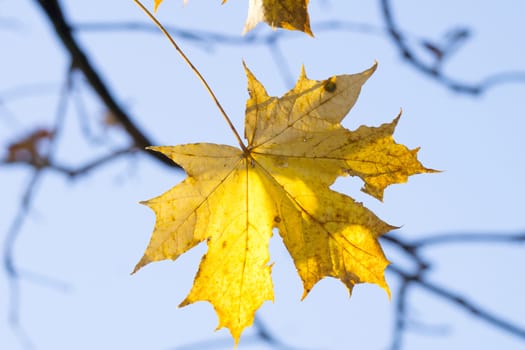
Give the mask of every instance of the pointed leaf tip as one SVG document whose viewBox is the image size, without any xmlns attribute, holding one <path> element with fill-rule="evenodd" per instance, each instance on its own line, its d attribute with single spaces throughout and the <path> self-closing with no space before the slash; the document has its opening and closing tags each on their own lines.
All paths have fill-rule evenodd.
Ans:
<svg viewBox="0 0 525 350">
<path fill-rule="evenodd" d="M 132 272 L 131 271 L 131 275 L 135 274 L 136 272 L 146 265 L 152 262 L 151 260 L 144 255 L 141 259 L 135 266 Z"/>
<path fill-rule="evenodd" d="M 164 0 L 155 0 L 154 3 L 154 12 L 156 13 L 158 9 L 158 8 L 162 2 Z"/>
<path fill-rule="evenodd" d="M 307 76 L 305 66 L 303 63 L 301 66 L 301 69 L 299 77 L 299 81 L 308 79 Z"/>
</svg>

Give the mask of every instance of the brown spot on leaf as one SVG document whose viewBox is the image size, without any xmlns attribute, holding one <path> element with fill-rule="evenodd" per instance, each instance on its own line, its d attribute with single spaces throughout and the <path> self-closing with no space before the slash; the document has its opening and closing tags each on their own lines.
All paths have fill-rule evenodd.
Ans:
<svg viewBox="0 0 525 350">
<path fill-rule="evenodd" d="M 325 91 L 332 93 L 333 92 L 336 90 L 337 86 L 335 82 L 335 78 L 329 78 L 325 83 L 323 87 Z"/>
</svg>

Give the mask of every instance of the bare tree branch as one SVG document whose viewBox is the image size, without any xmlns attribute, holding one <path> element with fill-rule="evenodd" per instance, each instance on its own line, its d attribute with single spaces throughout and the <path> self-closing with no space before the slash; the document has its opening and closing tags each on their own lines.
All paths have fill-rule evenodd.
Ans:
<svg viewBox="0 0 525 350">
<path fill-rule="evenodd" d="M 188 29 L 172 25 L 166 25 L 165 27 L 173 37 L 188 41 L 205 49 L 209 49 L 218 45 L 241 46 L 266 45 L 270 42 L 275 42 L 284 39 L 300 38 L 302 37 L 299 33 L 284 31 L 272 31 L 264 33 L 260 33 L 256 29 L 243 36 L 226 34 L 213 31 L 208 31 L 196 29 Z M 104 22 L 81 22 L 75 24 L 73 30 L 75 31 L 96 33 L 97 32 L 105 33 L 110 32 L 143 32 L 147 33 L 158 34 L 158 31 L 155 26 L 145 22 L 135 21 L 118 21 Z M 388 33 L 386 29 L 363 23 L 350 21 L 330 20 L 313 23 L 316 33 L 325 32 L 354 32 L 374 35 L 387 36 Z"/>
<path fill-rule="evenodd" d="M 511 233 L 447 233 L 445 234 L 428 236 L 413 242 L 414 247 L 420 247 L 422 248 L 428 246 L 442 244 L 453 244 L 464 243 L 468 244 L 479 243 L 499 243 L 501 244 L 506 243 L 508 244 L 525 243 L 525 232 Z"/>
<path fill-rule="evenodd" d="M 477 95 L 498 85 L 513 83 L 525 84 L 525 71 L 516 71 L 502 72 L 486 77 L 476 84 L 467 83 L 446 75 L 442 70 L 442 63 L 455 51 L 468 35 L 466 29 L 462 28 L 456 29 L 456 40 L 451 40 L 445 47 L 437 47 L 428 40 L 405 32 L 398 28 L 395 24 L 389 0 L 381 0 L 385 28 L 377 27 L 366 23 L 332 20 L 319 22 L 312 25 L 316 32 L 357 32 L 371 35 L 388 36 L 403 56 L 414 68 L 452 90 L 462 93 Z M 276 44 L 283 39 L 297 37 L 296 33 L 280 31 L 261 34 L 256 32 L 252 32 L 243 37 L 193 29 L 189 30 L 175 26 L 166 26 L 167 30 L 174 36 L 188 41 L 205 49 L 209 49 L 219 45 L 245 46 L 250 45 L 268 45 L 277 64 L 287 85 L 292 81 L 282 63 L 281 55 Z M 79 23 L 75 25 L 75 30 L 92 32 L 125 31 L 138 31 L 155 33 L 154 26 L 147 23 L 132 21 L 123 21 L 119 22 L 93 22 Z M 410 42 L 414 43 L 434 53 L 437 59 L 434 64 L 424 63 L 411 47 Z"/>
<path fill-rule="evenodd" d="M 395 265 L 389 266 L 389 270 L 401 278 L 401 283 L 397 297 L 396 310 L 391 349 L 396 350 L 402 349 L 402 339 L 408 327 L 407 318 L 407 312 L 408 292 L 412 286 L 417 286 L 436 296 L 438 296 L 464 310 L 494 327 L 525 340 L 525 326 L 520 326 L 499 316 L 456 292 L 450 290 L 428 280 L 425 274 L 432 265 L 421 257 L 421 249 L 433 247 L 438 244 L 477 243 L 495 242 L 500 244 L 519 243 L 524 241 L 524 233 L 512 234 L 481 234 L 474 233 L 470 234 L 447 234 L 431 236 L 411 243 L 394 234 L 388 234 L 381 239 L 397 246 L 409 256 L 417 265 L 416 271 L 412 273 L 407 272 Z"/>
<path fill-rule="evenodd" d="M 525 71 L 505 72 L 499 73 L 482 79 L 479 83 L 473 84 L 461 81 L 448 76 L 441 70 L 441 66 L 431 65 L 422 61 L 410 46 L 402 32 L 397 25 L 394 19 L 393 12 L 390 0 L 380 0 L 381 7 L 384 20 L 393 43 L 397 48 L 403 58 L 412 66 L 425 75 L 433 79 L 439 83 L 456 92 L 474 95 L 478 95 L 497 85 L 513 83 L 525 83 Z"/>
<path fill-rule="evenodd" d="M 82 72 L 93 89 L 108 108 L 124 127 L 127 132 L 131 137 L 138 148 L 143 149 L 154 144 L 131 119 L 131 118 L 117 102 L 107 86 L 103 81 L 100 74 L 96 70 L 81 47 L 75 39 L 72 32 L 71 26 L 65 17 L 58 0 L 35 0 L 53 26 L 58 37 L 70 55 L 74 67 Z M 173 162 L 164 156 L 157 152 L 147 152 L 152 156 L 172 167 L 176 165 Z"/>
<path fill-rule="evenodd" d="M 407 316 L 407 312 L 406 307 L 408 296 L 408 288 L 410 284 L 405 281 L 401 276 L 403 280 L 399 288 L 396 296 L 395 311 L 395 316 L 393 334 L 392 339 L 391 350 L 398 350 L 402 349 L 403 345 L 403 336 L 407 327 L 406 320 Z"/>
<path fill-rule="evenodd" d="M 425 290 L 450 302 L 462 309 L 468 312 L 477 318 L 487 322 L 488 323 L 493 326 L 520 338 L 525 339 L 525 328 L 517 325 L 495 314 L 476 304 L 460 294 L 447 289 L 421 278 L 417 275 L 410 274 L 400 269 L 393 264 L 389 269 L 406 280 L 417 285 Z"/>
<path fill-rule="evenodd" d="M 18 239 L 24 222 L 28 213 L 30 206 L 36 187 L 41 175 L 41 171 L 37 169 L 33 174 L 22 197 L 19 209 L 4 240 L 3 260 L 3 264 L 8 280 L 9 302 L 8 320 L 11 327 L 23 346 L 27 349 L 33 348 L 32 343 L 20 322 L 20 281 L 21 275 L 18 268 L 15 263 L 14 257 L 15 245 Z"/>
</svg>

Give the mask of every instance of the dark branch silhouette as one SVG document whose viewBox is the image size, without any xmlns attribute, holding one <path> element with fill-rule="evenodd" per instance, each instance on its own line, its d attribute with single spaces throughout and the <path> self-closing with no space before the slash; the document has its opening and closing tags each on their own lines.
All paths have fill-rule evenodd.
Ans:
<svg viewBox="0 0 525 350">
<path fill-rule="evenodd" d="M 58 0 L 36 0 L 55 30 L 57 36 L 69 53 L 73 67 L 81 71 L 90 85 L 100 98 L 105 105 L 125 128 L 128 134 L 134 141 L 136 147 L 143 149 L 154 144 L 132 120 L 116 100 L 110 90 L 104 82 L 101 76 L 94 67 L 83 50 L 73 36 L 72 27 L 66 19 L 59 3 Z M 151 156 L 155 157 L 170 167 L 176 165 L 164 156 L 156 152 L 148 152 Z"/>
</svg>

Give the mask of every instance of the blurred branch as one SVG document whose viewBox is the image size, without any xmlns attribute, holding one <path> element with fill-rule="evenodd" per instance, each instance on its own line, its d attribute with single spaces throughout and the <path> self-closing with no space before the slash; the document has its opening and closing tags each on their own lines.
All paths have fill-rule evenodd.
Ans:
<svg viewBox="0 0 525 350">
<path fill-rule="evenodd" d="M 73 178 L 77 177 L 81 175 L 86 175 L 90 172 L 98 168 L 111 162 L 120 157 L 125 155 L 129 155 L 139 151 L 139 149 L 133 146 L 131 147 L 127 147 L 123 149 L 115 151 L 107 155 L 95 160 L 88 163 L 80 167 L 76 168 L 72 168 L 55 164 L 47 166 L 51 169 Z"/>
<path fill-rule="evenodd" d="M 55 132 L 50 132 L 46 131 L 31 135 L 14 146 L 21 146 L 22 142 L 26 144 L 19 149 L 27 151 L 21 154 L 22 159 L 30 160 L 34 163 L 32 176 L 23 195 L 18 212 L 4 240 L 3 261 L 4 269 L 8 278 L 8 286 L 10 303 L 9 316 L 9 323 L 23 345 L 27 348 L 32 348 L 31 342 L 21 326 L 20 319 L 20 280 L 22 276 L 18 267 L 15 263 L 14 256 L 16 243 L 20 237 L 21 229 L 30 209 L 30 206 L 36 190 L 36 186 L 42 174 L 43 167 L 51 156 L 57 139 L 56 137 L 60 130 L 63 124 L 66 112 L 68 96 L 70 84 L 70 72 L 68 72 L 60 92 L 56 110 L 55 123 Z M 49 147 L 47 156 L 41 155 L 38 143 L 42 137 L 49 139 Z M 7 161 L 16 160 L 20 155 L 16 152 L 8 155 Z"/>
<path fill-rule="evenodd" d="M 398 350 L 402 348 L 402 338 L 408 327 L 407 318 L 407 312 L 408 293 L 411 287 L 418 286 L 430 293 L 440 297 L 469 313 L 473 316 L 486 322 L 494 327 L 525 340 L 525 326 L 520 326 L 499 316 L 456 292 L 429 281 L 424 274 L 430 269 L 431 264 L 425 261 L 421 256 L 420 250 L 427 247 L 433 247 L 438 244 L 477 243 L 499 243 L 503 244 L 525 242 L 525 233 L 509 234 L 500 233 L 488 234 L 468 233 L 466 234 L 450 234 L 436 235 L 413 242 L 409 242 L 394 234 L 388 234 L 381 239 L 399 247 L 403 251 L 416 263 L 417 267 L 412 274 L 394 265 L 390 265 L 388 269 L 400 277 L 401 281 L 397 297 L 395 317 L 391 349 Z"/>
<path fill-rule="evenodd" d="M 413 246 L 418 248 L 428 246 L 442 244 L 450 244 L 465 243 L 469 244 L 476 243 L 507 243 L 512 244 L 522 242 L 520 243 L 525 243 L 525 232 L 520 232 L 518 233 L 508 233 L 510 234 L 502 233 L 447 233 L 445 234 L 428 236 L 424 238 L 414 241 Z"/>
<path fill-rule="evenodd" d="M 474 316 L 488 323 L 493 326 L 518 337 L 525 339 L 525 328 L 521 327 L 494 314 L 482 307 L 469 300 L 469 299 L 457 293 L 442 287 L 423 278 L 418 274 L 410 274 L 392 264 L 389 269 L 404 279 L 404 284 L 408 284 L 413 283 L 429 292 L 446 300 L 454 304 L 458 307 L 470 313 Z"/>
<path fill-rule="evenodd" d="M 56 110 L 55 121 L 53 130 L 39 129 L 27 136 L 13 143 L 9 148 L 9 153 L 0 165 L 26 164 L 30 166 L 33 172 L 30 180 L 25 189 L 18 211 L 4 240 L 3 255 L 3 266 L 8 280 L 9 300 L 9 323 L 23 346 L 28 349 L 33 347 L 20 322 L 20 282 L 22 278 L 42 285 L 55 288 L 66 289 L 64 284 L 30 271 L 22 271 L 15 262 L 15 252 L 16 244 L 22 231 L 22 227 L 29 213 L 32 201 L 35 196 L 37 185 L 45 169 L 51 169 L 71 177 L 75 177 L 86 174 L 120 156 L 138 151 L 135 146 L 116 151 L 99 159 L 87 163 L 83 166 L 74 169 L 56 164 L 53 158 L 65 120 L 71 85 L 71 69 L 65 75 L 65 80 L 60 92 Z M 49 143 L 47 149 L 42 149 L 40 142 L 46 139 Z"/>
<path fill-rule="evenodd" d="M 20 322 L 20 283 L 21 275 L 14 261 L 14 253 L 16 241 L 18 240 L 23 224 L 29 211 L 30 206 L 36 187 L 41 175 L 40 170 L 36 170 L 33 174 L 23 194 L 19 209 L 4 240 L 3 259 L 3 265 L 8 281 L 9 304 L 8 319 L 9 324 L 18 338 L 26 349 L 33 348 L 32 343 L 24 330 Z"/>
<path fill-rule="evenodd" d="M 26 160 L 11 162 L 5 162 L 2 164 L 6 165 L 25 164 L 30 166 L 33 168 L 41 170 L 48 169 L 62 174 L 71 178 L 75 178 L 84 175 L 86 175 L 96 169 L 113 161 L 122 156 L 131 154 L 141 151 L 134 146 L 129 146 L 121 149 L 113 151 L 106 155 L 85 164 L 79 167 L 74 168 L 54 162 L 49 162 L 47 159 L 43 164 L 33 160 L 25 161 Z"/>
<path fill-rule="evenodd" d="M 447 56 L 447 51 L 443 48 L 438 48 L 434 45 L 430 45 L 430 41 L 425 41 L 423 46 L 436 54 L 437 64 L 428 64 L 421 60 L 412 48 L 407 42 L 406 38 L 395 22 L 390 0 L 380 0 L 380 4 L 385 24 L 389 33 L 393 43 L 397 48 L 403 58 L 411 65 L 420 72 L 457 93 L 464 93 L 474 95 L 478 95 L 497 85 L 513 83 L 525 83 L 525 71 L 504 72 L 492 75 L 482 80 L 476 84 L 470 84 L 448 76 L 441 70 L 441 65 L 443 58 Z"/>
<path fill-rule="evenodd" d="M 407 327 L 406 319 L 407 311 L 406 307 L 408 296 L 408 292 L 410 284 L 401 275 L 402 282 L 398 290 L 395 301 L 395 312 L 394 329 L 392 339 L 391 350 L 397 350 L 402 349 L 402 344 L 404 332 Z"/>
<path fill-rule="evenodd" d="M 210 48 L 217 45 L 242 46 L 265 45 L 269 42 L 283 39 L 302 38 L 302 34 L 288 31 L 268 31 L 262 34 L 256 28 L 243 36 L 220 33 L 213 31 L 208 31 L 197 29 L 189 29 L 172 25 L 165 25 L 165 27 L 172 36 L 182 39 L 205 48 Z M 158 29 L 153 25 L 147 22 L 133 21 L 99 21 L 97 22 L 84 22 L 76 23 L 73 28 L 74 31 L 95 33 L 98 32 L 104 33 L 111 32 L 138 32 L 158 34 Z M 386 29 L 374 26 L 369 24 L 349 21 L 331 20 L 312 23 L 316 33 L 327 32 L 354 32 L 382 36 L 389 35 Z"/>
<path fill-rule="evenodd" d="M 4 240 L 3 261 L 4 269 L 8 278 L 8 285 L 10 302 L 9 303 L 9 323 L 25 348 L 32 348 L 31 342 L 23 330 L 20 321 L 19 311 L 20 307 L 20 278 L 30 280 L 41 285 L 63 290 L 68 290 L 67 286 L 63 283 L 29 271 L 23 271 L 15 265 L 14 257 L 15 245 L 20 236 L 22 227 L 29 212 L 32 201 L 35 195 L 37 185 L 45 169 L 53 170 L 72 178 L 87 174 L 113 161 L 117 158 L 122 156 L 131 154 L 138 151 L 137 147 L 132 146 L 111 153 L 77 168 L 72 168 L 51 163 L 47 160 L 41 163 L 23 162 L 3 163 L 6 164 L 28 164 L 35 170 L 26 188 L 17 214 Z"/>
<path fill-rule="evenodd" d="M 442 70 L 442 64 L 453 55 L 469 37 L 470 33 L 467 28 L 456 28 L 448 33 L 446 43 L 439 45 L 425 38 L 404 32 L 395 24 L 389 0 L 381 0 L 382 12 L 385 24 L 384 28 L 357 22 L 333 20 L 324 21 L 312 24 L 316 33 L 327 32 L 350 32 L 389 37 L 400 52 L 404 59 L 420 72 L 448 88 L 457 92 L 478 95 L 497 85 L 513 83 L 525 83 L 525 71 L 514 71 L 497 73 L 483 79 L 477 84 L 466 83 L 446 75 Z M 165 28 L 174 36 L 190 42 L 204 49 L 210 49 L 218 45 L 244 46 L 253 45 L 264 45 L 269 47 L 273 58 L 287 85 L 292 85 L 294 80 L 290 78 L 286 64 L 283 65 L 283 56 L 277 45 L 282 39 L 299 37 L 297 33 L 284 31 L 273 31 L 262 34 L 256 31 L 249 33 L 244 37 L 194 29 L 187 29 L 169 25 Z M 147 23 L 132 21 L 123 21 L 119 22 L 88 22 L 75 24 L 74 30 L 86 32 L 135 31 L 157 33 L 154 26 Z M 412 50 L 412 45 L 417 45 L 433 55 L 435 63 L 426 63 Z"/>
<path fill-rule="evenodd" d="M 106 106 L 119 121 L 133 140 L 136 146 L 141 149 L 154 144 L 132 120 L 130 117 L 118 103 L 87 56 L 74 37 L 72 31 L 72 27 L 66 19 L 58 0 L 35 0 L 41 8 L 53 26 L 58 37 L 68 52 L 73 63 L 73 67 L 81 71 L 90 85 Z M 163 163 L 172 167 L 176 165 L 171 160 L 157 152 L 148 152 L 148 154 L 163 162 Z"/>
</svg>

